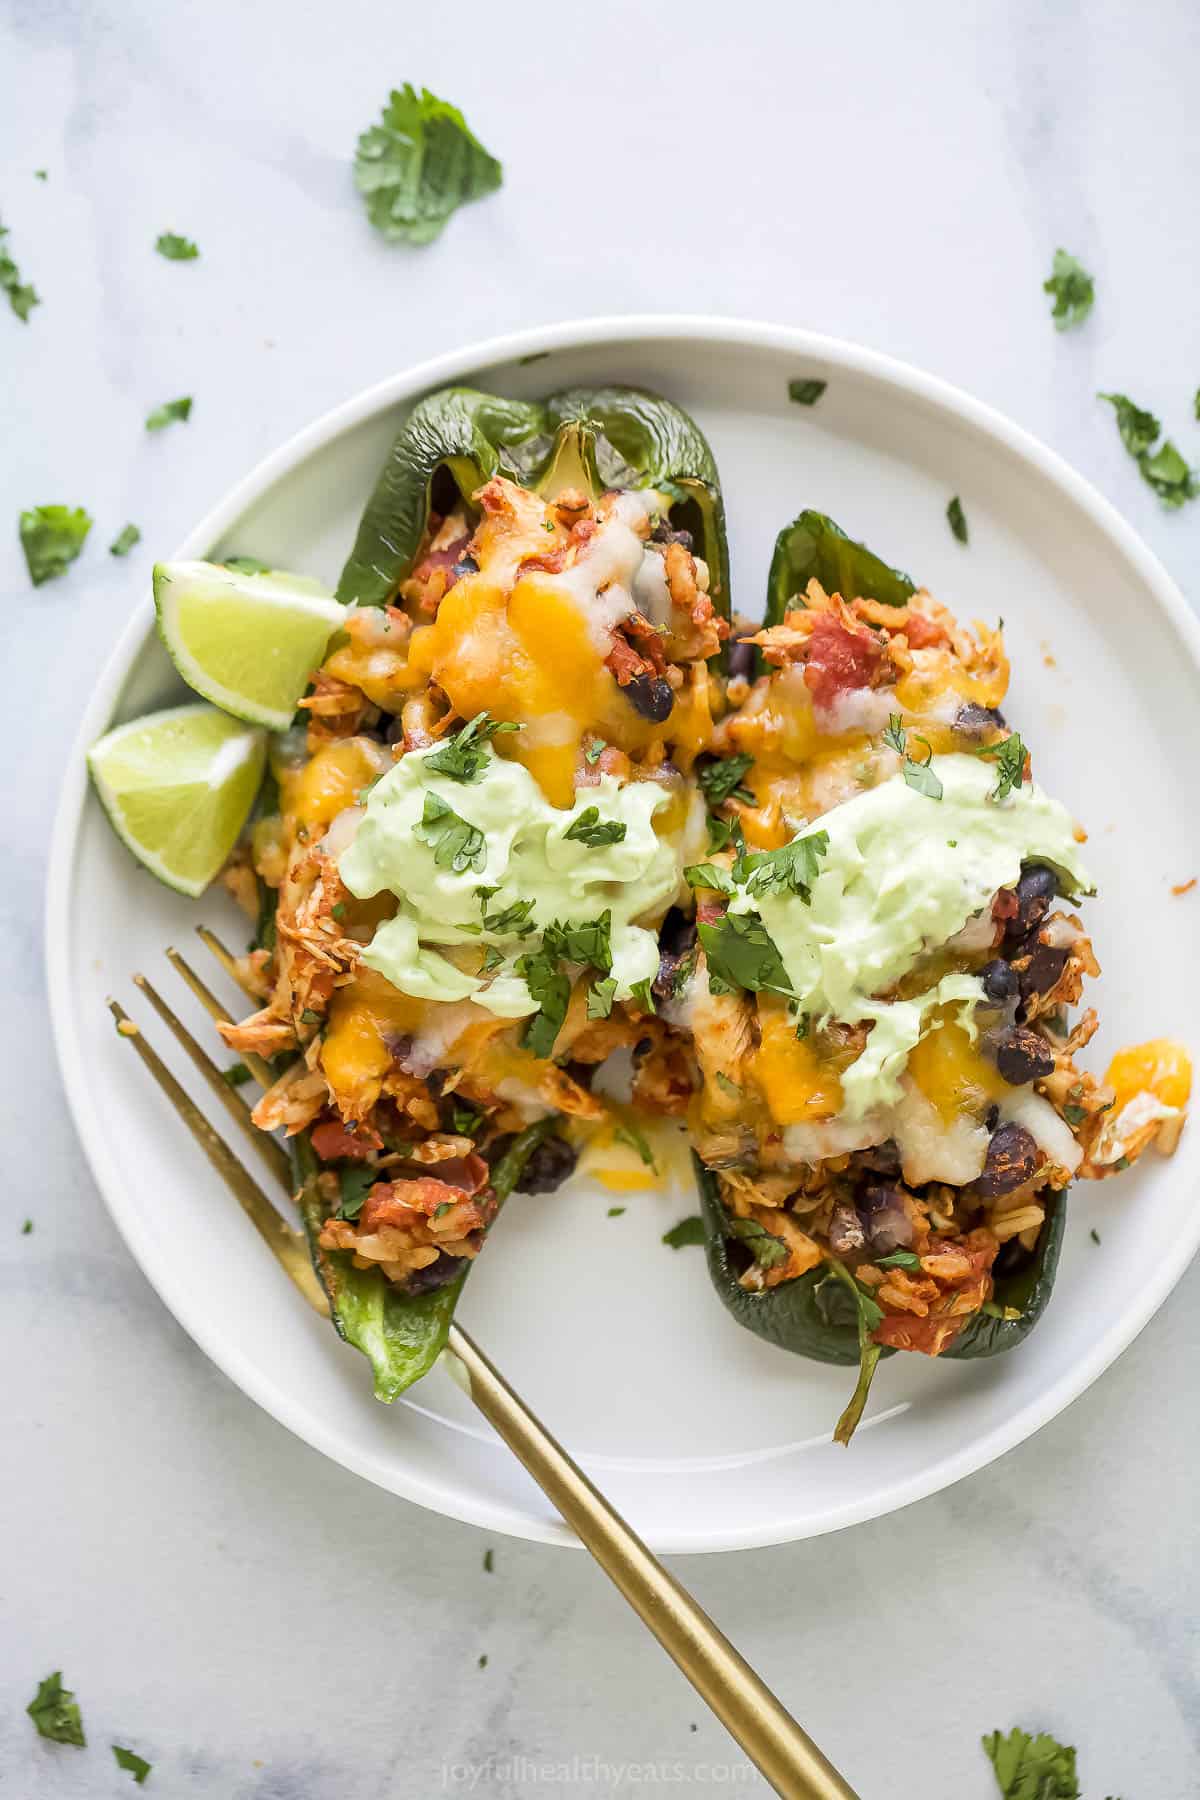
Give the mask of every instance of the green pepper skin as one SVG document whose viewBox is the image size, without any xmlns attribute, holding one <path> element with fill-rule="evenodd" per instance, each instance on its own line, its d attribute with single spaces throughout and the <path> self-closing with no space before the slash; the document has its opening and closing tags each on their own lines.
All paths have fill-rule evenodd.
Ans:
<svg viewBox="0 0 1200 1800">
<path fill-rule="evenodd" d="M 318 1237 L 329 1211 L 316 1186 L 317 1164 L 307 1133 L 299 1133 L 289 1143 L 299 1187 L 299 1205 L 315 1270 L 329 1301 L 332 1321 L 340 1337 L 363 1353 L 373 1366 L 375 1398 L 390 1403 L 431 1369 L 444 1348 L 453 1316 L 470 1268 L 469 1262 L 455 1279 L 442 1288 L 416 1297 L 405 1293 L 376 1269 L 356 1270 L 348 1254 L 321 1248 Z M 555 1130 L 555 1116 L 532 1124 L 519 1134 L 492 1171 L 492 1189 L 501 1205 L 514 1190 L 535 1148 Z"/>
<path fill-rule="evenodd" d="M 730 1263 L 718 1177 L 694 1156 L 709 1271 L 714 1288 L 737 1322 L 772 1345 L 824 1362 L 848 1366 L 860 1363 L 855 1311 L 843 1292 L 822 1267 L 757 1294 L 742 1288 Z M 995 1304 L 1019 1308 L 1022 1317 L 1008 1321 L 978 1312 L 941 1356 L 961 1360 L 996 1355 L 1015 1348 L 1029 1336 L 1047 1307 L 1056 1277 L 1066 1220 L 1066 1196 L 1060 1196 L 1050 1206 L 1033 1261 L 995 1285 Z"/>
<path fill-rule="evenodd" d="M 697 549 L 709 565 L 713 605 L 721 617 L 729 618 L 729 558 L 719 481 L 711 450 L 695 423 L 671 402 L 634 388 L 567 389 L 539 404 L 507 400 L 469 388 L 442 389 L 419 402 L 395 440 L 360 522 L 353 550 L 340 576 L 336 596 L 345 603 L 385 605 L 411 570 L 430 515 L 433 484 L 440 471 L 448 475 L 466 501 L 485 482 L 500 473 L 551 496 L 574 484 L 596 493 L 607 487 L 655 487 L 672 495 L 675 523 L 693 528 Z M 578 462 L 573 481 L 567 473 Z"/>
<path fill-rule="evenodd" d="M 464 387 L 445 389 L 430 395 L 417 404 L 394 442 L 362 516 L 352 552 L 340 575 L 336 597 L 345 603 L 384 606 L 411 569 L 428 522 L 433 481 L 439 470 L 447 471 L 464 500 L 498 472 L 522 481 L 546 459 L 546 418 L 541 406 L 502 398 Z"/>
<path fill-rule="evenodd" d="M 832 519 L 821 513 L 806 509 L 778 534 L 768 576 L 765 626 L 781 623 L 789 605 L 803 607 L 807 584 L 814 576 L 827 593 L 840 593 L 847 601 L 864 596 L 888 605 L 904 606 L 917 589 L 910 576 L 889 566 L 863 545 L 850 539 Z"/>
</svg>

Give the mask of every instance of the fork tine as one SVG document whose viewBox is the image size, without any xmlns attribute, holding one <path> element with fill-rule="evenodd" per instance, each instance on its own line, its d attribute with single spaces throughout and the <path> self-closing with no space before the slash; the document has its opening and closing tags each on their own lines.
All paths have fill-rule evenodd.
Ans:
<svg viewBox="0 0 1200 1800">
<path fill-rule="evenodd" d="M 172 966 L 212 1018 L 219 1023 L 234 1023 L 232 1015 L 174 947 L 168 946 L 165 953 Z M 241 1052 L 242 1059 L 254 1077 L 265 1090 L 274 1084 L 276 1077 L 268 1062 L 254 1052 Z"/>
<path fill-rule="evenodd" d="M 274 1137 L 254 1125 L 249 1105 L 224 1077 L 222 1072 L 163 999 L 144 974 L 134 974 L 133 980 L 181 1045 L 214 1094 L 239 1127 L 252 1142 L 275 1178 L 290 1196 L 294 1188 L 291 1165 L 286 1153 Z"/>
<path fill-rule="evenodd" d="M 141 1030 L 114 998 L 108 1002 L 120 1035 L 128 1040 L 214 1167 L 224 1180 L 284 1271 L 313 1308 L 323 1315 L 328 1313 L 328 1302 L 316 1278 L 303 1234 L 289 1226 L 143 1036 Z"/>
<path fill-rule="evenodd" d="M 247 986 L 238 969 L 237 960 L 211 929 L 202 924 L 196 927 L 197 934 L 205 946 L 219 963 L 226 974 L 248 997 L 253 999 L 257 997 Z"/>
</svg>

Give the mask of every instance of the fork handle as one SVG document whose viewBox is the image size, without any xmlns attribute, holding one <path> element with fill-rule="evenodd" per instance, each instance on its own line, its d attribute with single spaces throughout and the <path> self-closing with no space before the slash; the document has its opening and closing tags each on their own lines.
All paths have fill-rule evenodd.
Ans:
<svg viewBox="0 0 1200 1800">
<path fill-rule="evenodd" d="M 465 1370 L 470 1396 L 710 1708 L 783 1800 L 859 1800 L 854 1792 L 766 1685 L 697 1603 L 656 1558 L 555 1439 L 531 1413 L 472 1339 L 456 1324 L 451 1326 L 447 1348 Z"/>
</svg>

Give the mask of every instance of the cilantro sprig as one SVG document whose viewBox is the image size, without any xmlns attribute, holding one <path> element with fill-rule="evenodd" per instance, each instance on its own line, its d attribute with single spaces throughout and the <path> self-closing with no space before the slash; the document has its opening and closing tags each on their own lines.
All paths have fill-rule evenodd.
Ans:
<svg viewBox="0 0 1200 1800">
<path fill-rule="evenodd" d="M 479 778 L 488 760 L 486 746 L 497 734 L 514 732 L 522 728 L 515 723 L 493 720 L 488 712 L 484 711 L 477 715 L 435 751 L 425 757 L 426 766 L 455 780 L 466 783 L 473 782 Z"/>
<path fill-rule="evenodd" d="M 1143 478 L 1168 508 L 1175 509 L 1200 495 L 1196 471 L 1190 467 L 1173 442 L 1167 438 L 1155 448 L 1162 430 L 1161 423 L 1154 414 L 1136 405 L 1127 395 L 1117 392 L 1100 392 L 1097 397 L 1114 407 L 1118 429 L 1124 447 L 1137 464 Z"/>
<path fill-rule="evenodd" d="M 9 235 L 7 229 L 0 223 L 0 289 L 7 294 L 11 311 L 23 322 L 28 322 L 31 310 L 42 302 L 33 285 L 22 282 L 19 269 L 4 244 L 4 239 Z"/>
<path fill-rule="evenodd" d="M 1094 278 L 1071 254 L 1060 248 L 1055 251 L 1051 275 L 1043 284 L 1043 291 L 1053 296 L 1052 318 L 1058 331 L 1074 328 L 1083 323 L 1092 309 L 1095 297 Z"/>
<path fill-rule="evenodd" d="M 928 756 L 922 761 L 912 757 L 907 749 L 909 735 L 903 726 L 901 714 L 890 714 L 888 725 L 882 733 L 882 741 L 903 758 L 902 771 L 905 782 L 909 787 L 935 801 L 943 799 L 944 787 L 940 778 L 932 768 L 932 748 L 925 738 L 912 733 L 912 741 L 925 747 Z"/>
<path fill-rule="evenodd" d="M 626 822 L 614 820 L 601 821 L 598 806 L 592 805 L 587 807 L 563 834 L 564 839 L 579 842 L 593 848 L 624 841 L 627 833 Z"/>
<path fill-rule="evenodd" d="M 502 166 L 474 136 L 459 109 L 423 88 L 419 92 L 408 82 L 401 89 L 393 90 L 379 122 L 359 136 L 355 161 L 355 183 L 363 197 L 371 224 L 387 239 L 421 246 L 435 238 L 458 207 L 498 189 L 503 179 Z"/>
<path fill-rule="evenodd" d="M 1062 1745 L 1046 1732 L 1034 1736 L 1017 1726 L 1006 1735 L 996 1730 L 982 1738 L 982 1746 L 993 1767 L 997 1785 L 1004 1800 L 1080 1800 L 1075 1747 Z"/>
<path fill-rule="evenodd" d="M 169 260 L 178 261 L 188 261 L 197 259 L 201 253 L 194 241 L 176 233 L 164 232 L 156 238 L 155 249 L 160 255 Z"/>
<path fill-rule="evenodd" d="M 63 1687 L 61 1670 L 53 1672 L 40 1682 L 35 1696 L 26 1709 L 40 1736 L 53 1741 L 86 1747 L 86 1739 L 80 1710 L 73 1691 Z"/>
<path fill-rule="evenodd" d="M 697 779 L 710 807 L 716 808 L 732 798 L 752 804 L 754 794 L 743 785 L 743 779 L 754 763 L 754 757 L 747 753 L 739 753 L 721 760 L 711 762 L 697 769 Z"/>
<path fill-rule="evenodd" d="M 33 507 L 19 515 L 19 536 L 32 583 L 35 587 L 62 575 L 81 552 L 93 522 L 85 509 L 53 504 Z"/>
<path fill-rule="evenodd" d="M 998 803 L 1023 784 L 1027 751 L 1019 733 L 1014 732 L 1007 738 L 996 743 L 975 748 L 969 753 L 994 761 L 997 778 L 996 786 L 988 795 L 989 799 Z"/>
<path fill-rule="evenodd" d="M 438 795 L 428 791 L 425 796 L 422 818 L 414 827 L 414 837 L 433 848 L 435 864 L 459 875 L 469 870 L 482 871 L 486 865 L 486 841 L 483 832 L 462 818 Z"/>
<path fill-rule="evenodd" d="M 192 397 L 185 396 L 164 403 L 151 411 L 147 416 L 145 422 L 145 430 L 155 432 L 161 430 L 175 422 L 185 422 L 190 418 L 193 402 Z"/>
</svg>

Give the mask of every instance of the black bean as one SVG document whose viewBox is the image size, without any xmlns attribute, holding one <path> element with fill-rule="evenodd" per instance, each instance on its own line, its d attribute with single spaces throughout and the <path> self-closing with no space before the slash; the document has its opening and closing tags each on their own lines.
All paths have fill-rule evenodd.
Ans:
<svg viewBox="0 0 1200 1800">
<path fill-rule="evenodd" d="M 1054 1057 L 1049 1045 L 1038 1033 L 1024 1026 L 1014 1026 L 997 1034 L 992 1041 L 997 1067 L 1004 1080 L 1012 1086 L 1020 1086 L 1053 1073 Z"/>
<path fill-rule="evenodd" d="M 450 572 L 455 581 L 467 575 L 477 573 L 480 565 L 471 555 L 465 555 L 453 565 Z"/>
<path fill-rule="evenodd" d="M 556 1190 L 574 1171 L 578 1153 L 573 1146 L 560 1136 L 550 1136 L 538 1145 L 530 1157 L 518 1184 L 517 1191 L 527 1195 L 545 1194 Z"/>
<path fill-rule="evenodd" d="M 627 700 L 640 715 L 655 723 L 662 723 L 669 717 L 673 708 L 674 696 L 670 685 L 665 679 L 641 673 L 634 676 L 620 689 Z"/>
<path fill-rule="evenodd" d="M 872 1146 L 854 1154 L 852 1160 L 856 1167 L 887 1177 L 898 1177 L 901 1171 L 901 1161 L 898 1147 L 893 1139 L 888 1139 L 878 1145 Z"/>
<path fill-rule="evenodd" d="M 1009 1123 L 1000 1126 L 990 1140 L 983 1171 L 977 1185 L 980 1194 L 987 1197 L 996 1197 L 1009 1193 L 1030 1180 L 1037 1170 L 1040 1154 L 1033 1136 L 1021 1125 Z"/>
<path fill-rule="evenodd" d="M 753 681 L 755 669 L 755 646 L 747 642 L 735 641 L 730 644 L 728 652 L 728 672 L 730 679 L 741 677 Z"/>
<path fill-rule="evenodd" d="M 976 703 L 967 702 L 960 707 L 954 719 L 953 728 L 958 734 L 981 740 L 993 730 L 1006 728 L 1003 715 L 995 709 L 984 707 Z"/>
<path fill-rule="evenodd" d="M 401 1284 L 407 1293 L 415 1295 L 431 1292 L 444 1286 L 452 1280 L 469 1265 L 463 1258 L 451 1256 L 440 1250 L 437 1260 L 422 1268 L 409 1271 Z"/>
<path fill-rule="evenodd" d="M 666 519 L 661 519 L 650 534 L 649 541 L 662 544 L 679 543 L 690 552 L 693 548 L 693 538 L 692 533 L 684 529 L 675 530 Z"/>
<path fill-rule="evenodd" d="M 1015 889 L 1018 913 L 1006 923 L 1006 932 L 1010 938 L 1022 937 L 1035 930 L 1043 923 L 1051 903 L 1059 891 L 1057 878 L 1052 870 L 1038 865 L 1024 869 Z"/>
<path fill-rule="evenodd" d="M 1028 966 L 1019 971 L 1020 992 L 1023 1000 L 1027 1000 L 1036 995 L 1044 995 L 1050 993 L 1058 981 L 1066 964 L 1068 953 L 1066 949 L 1034 942 Z"/>
<path fill-rule="evenodd" d="M 880 1184 L 867 1187 L 858 1200 L 858 1210 L 871 1253 L 881 1256 L 911 1245 L 913 1233 L 913 1222 L 906 1204 L 903 1190 L 896 1186 Z"/>
<path fill-rule="evenodd" d="M 997 958 L 986 965 L 980 972 L 980 978 L 986 997 L 998 1003 L 1016 997 L 1019 991 L 1019 980 L 1016 972 L 1007 961 Z"/>
</svg>

